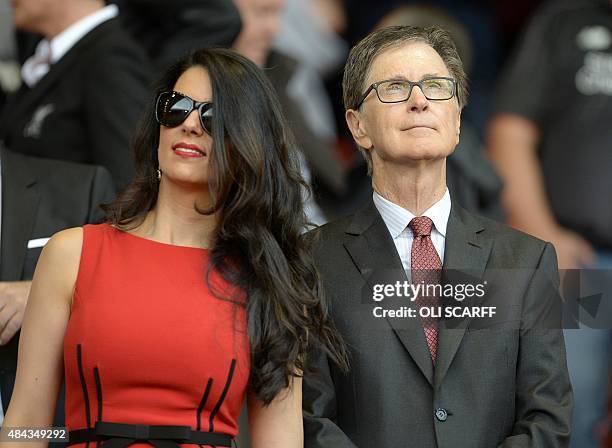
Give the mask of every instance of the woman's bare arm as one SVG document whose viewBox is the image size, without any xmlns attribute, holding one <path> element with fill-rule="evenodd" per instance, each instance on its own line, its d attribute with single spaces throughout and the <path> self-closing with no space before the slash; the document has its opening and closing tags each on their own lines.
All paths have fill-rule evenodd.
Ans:
<svg viewBox="0 0 612 448">
<path fill-rule="evenodd" d="M 249 426 L 251 437 L 251 448 L 303 448 L 304 444 L 303 433 L 302 406 L 302 378 L 293 378 L 289 387 L 280 393 L 267 408 L 256 398 L 252 394 L 248 396 Z"/>
<path fill-rule="evenodd" d="M 20 339 L 16 381 L 11 401 L 3 425 L 3 436 L 10 428 L 21 427 L 49 427 L 52 423 L 60 386 L 63 378 L 63 340 L 70 313 L 73 292 L 78 272 L 83 238 L 82 228 L 64 230 L 53 236 L 44 249 L 37 265 L 25 313 Z M 13 443 L 5 442 L 0 444 L 1 448 L 22 448 L 24 443 Z M 41 442 L 38 446 L 45 446 L 47 442 Z"/>
</svg>

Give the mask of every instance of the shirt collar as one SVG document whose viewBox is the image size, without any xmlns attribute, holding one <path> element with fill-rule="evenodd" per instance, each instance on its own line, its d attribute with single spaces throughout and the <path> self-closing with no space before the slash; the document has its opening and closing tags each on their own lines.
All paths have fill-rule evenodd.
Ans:
<svg viewBox="0 0 612 448">
<path fill-rule="evenodd" d="M 375 205 L 387 227 L 393 239 L 396 239 L 406 228 L 415 215 L 406 209 L 390 201 L 374 191 L 373 196 L 373 200 Z M 444 238 L 446 235 L 447 226 L 451 208 L 451 200 L 449 192 L 447 188 L 442 198 L 425 211 L 422 215 L 430 218 L 433 222 L 435 228 Z"/>
<path fill-rule="evenodd" d="M 102 23 L 118 16 L 119 10 L 116 5 L 111 4 L 79 20 L 71 25 L 56 36 L 50 42 L 45 39 L 39 45 L 48 46 L 50 51 L 50 62 L 55 63 L 60 59 L 80 40 L 93 29 Z"/>
</svg>

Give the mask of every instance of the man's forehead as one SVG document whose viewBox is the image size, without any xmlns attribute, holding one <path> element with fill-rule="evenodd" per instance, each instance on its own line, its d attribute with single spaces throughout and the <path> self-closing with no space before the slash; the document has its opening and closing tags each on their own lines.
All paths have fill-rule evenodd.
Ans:
<svg viewBox="0 0 612 448">
<path fill-rule="evenodd" d="M 374 58 L 370 67 L 368 78 L 368 84 L 385 79 L 396 79 L 394 78 L 417 80 L 415 77 L 421 78 L 429 76 L 449 76 L 449 72 L 442 59 L 433 47 L 424 42 L 416 41 L 412 41 L 390 47 L 384 50 Z"/>
</svg>

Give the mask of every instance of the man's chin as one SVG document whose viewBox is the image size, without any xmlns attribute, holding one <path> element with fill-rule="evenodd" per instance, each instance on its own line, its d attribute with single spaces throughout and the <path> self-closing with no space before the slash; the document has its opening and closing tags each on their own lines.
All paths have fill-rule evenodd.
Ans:
<svg viewBox="0 0 612 448">
<path fill-rule="evenodd" d="M 420 149 L 415 149 L 401 153 L 388 156 L 384 158 L 386 164 L 417 164 L 421 162 L 442 160 L 448 157 L 452 152 L 433 149 L 431 148 L 418 148 Z"/>
</svg>

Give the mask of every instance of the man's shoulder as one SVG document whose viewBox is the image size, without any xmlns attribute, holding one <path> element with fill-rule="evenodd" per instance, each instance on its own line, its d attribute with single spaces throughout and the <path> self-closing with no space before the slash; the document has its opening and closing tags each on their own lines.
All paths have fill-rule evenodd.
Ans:
<svg viewBox="0 0 612 448">
<path fill-rule="evenodd" d="M 104 167 L 51 159 L 39 158 L 11 152 L 0 148 L 2 171 L 2 188 L 14 192 L 20 192 L 25 188 L 33 193 L 34 202 L 25 202 L 24 210 L 28 211 L 32 207 L 37 210 L 34 228 L 34 233 L 45 236 L 67 227 L 78 226 L 88 222 L 97 222 L 105 216 L 98 204 L 111 202 L 115 196 L 115 188 L 109 172 Z M 13 192 L 10 203 L 21 200 Z"/>
<path fill-rule="evenodd" d="M 330 237 L 334 235 L 340 235 L 345 233 L 346 229 L 354 216 L 354 214 L 350 214 L 340 218 L 336 219 L 317 227 L 311 231 L 311 233 L 318 234 L 326 237 Z"/>
<path fill-rule="evenodd" d="M 348 236 L 346 232 L 354 215 L 350 215 L 330 222 L 313 229 L 308 232 L 307 237 L 310 241 L 313 255 L 315 260 L 319 263 L 329 262 L 331 260 L 335 262 L 346 253 L 344 246 Z"/>
<path fill-rule="evenodd" d="M 133 38 L 124 27 L 119 18 L 113 18 L 102 23 L 88 33 L 76 44 L 74 49 L 78 52 L 81 60 L 87 62 L 86 66 L 92 65 L 96 67 L 103 67 L 109 63 L 109 60 L 124 60 L 127 56 L 134 66 L 143 66 L 143 69 L 148 67 L 149 62 L 144 50 Z"/>
<path fill-rule="evenodd" d="M 106 168 L 99 166 L 54 159 L 41 158 L 22 154 L 6 150 L 1 150 L 2 158 L 1 164 L 6 164 L 5 168 L 19 174 L 19 176 L 10 176 L 6 179 L 28 177 L 42 186 L 40 190 L 43 194 L 48 193 L 61 193 L 67 195 L 89 195 L 95 182 L 108 187 L 111 191 L 113 188 L 111 175 Z"/>
<path fill-rule="evenodd" d="M 354 214 L 352 214 L 329 222 L 313 229 L 308 232 L 308 237 L 311 238 L 315 246 L 319 246 L 323 244 L 327 244 L 336 242 L 341 244 L 344 239 L 344 236 L 348 227 L 354 216 Z"/>
<path fill-rule="evenodd" d="M 498 238 L 507 239 L 518 242 L 519 241 L 523 241 L 528 244 L 543 244 L 544 241 L 534 236 L 511 227 L 504 223 L 469 211 L 462 208 L 459 213 L 471 220 L 478 226 L 482 227 L 483 231 L 490 235 L 496 235 Z"/>
<path fill-rule="evenodd" d="M 536 264 L 547 248 L 552 249 L 552 246 L 547 242 L 534 236 L 508 226 L 504 223 L 461 209 L 459 213 L 464 221 L 468 223 L 475 230 L 478 239 L 484 239 L 492 241 L 492 256 L 496 259 L 501 260 L 503 264 L 510 262 L 517 268 L 523 266 L 528 267 Z M 446 236 L 452 238 L 451 234 Z"/>
<path fill-rule="evenodd" d="M 61 179 L 72 178 L 81 182 L 91 182 L 96 175 L 109 172 L 105 168 L 100 166 L 61 160 L 28 156 L 21 154 L 15 154 L 15 157 L 21 158 L 23 162 L 27 163 L 29 170 L 36 179 L 53 183 L 57 180 Z"/>
<path fill-rule="evenodd" d="M 82 41 L 90 40 L 95 41 L 97 45 L 116 45 L 117 42 L 123 42 L 128 44 L 129 46 L 136 45 L 135 41 L 124 27 L 123 23 L 119 17 L 115 17 L 103 22 L 94 28 L 82 38 Z"/>
<path fill-rule="evenodd" d="M 52 67 L 52 71 L 61 75 L 59 86 L 63 86 L 75 83 L 79 86 L 86 85 L 88 80 L 101 79 L 122 79 L 126 72 L 135 72 L 144 80 L 143 85 L 150 79 L 150 63 L 144 51 L 124 28 L 118 18 L 112 18 L 100 24 L 79 39 L 57 63 Z"/>
</svg>

